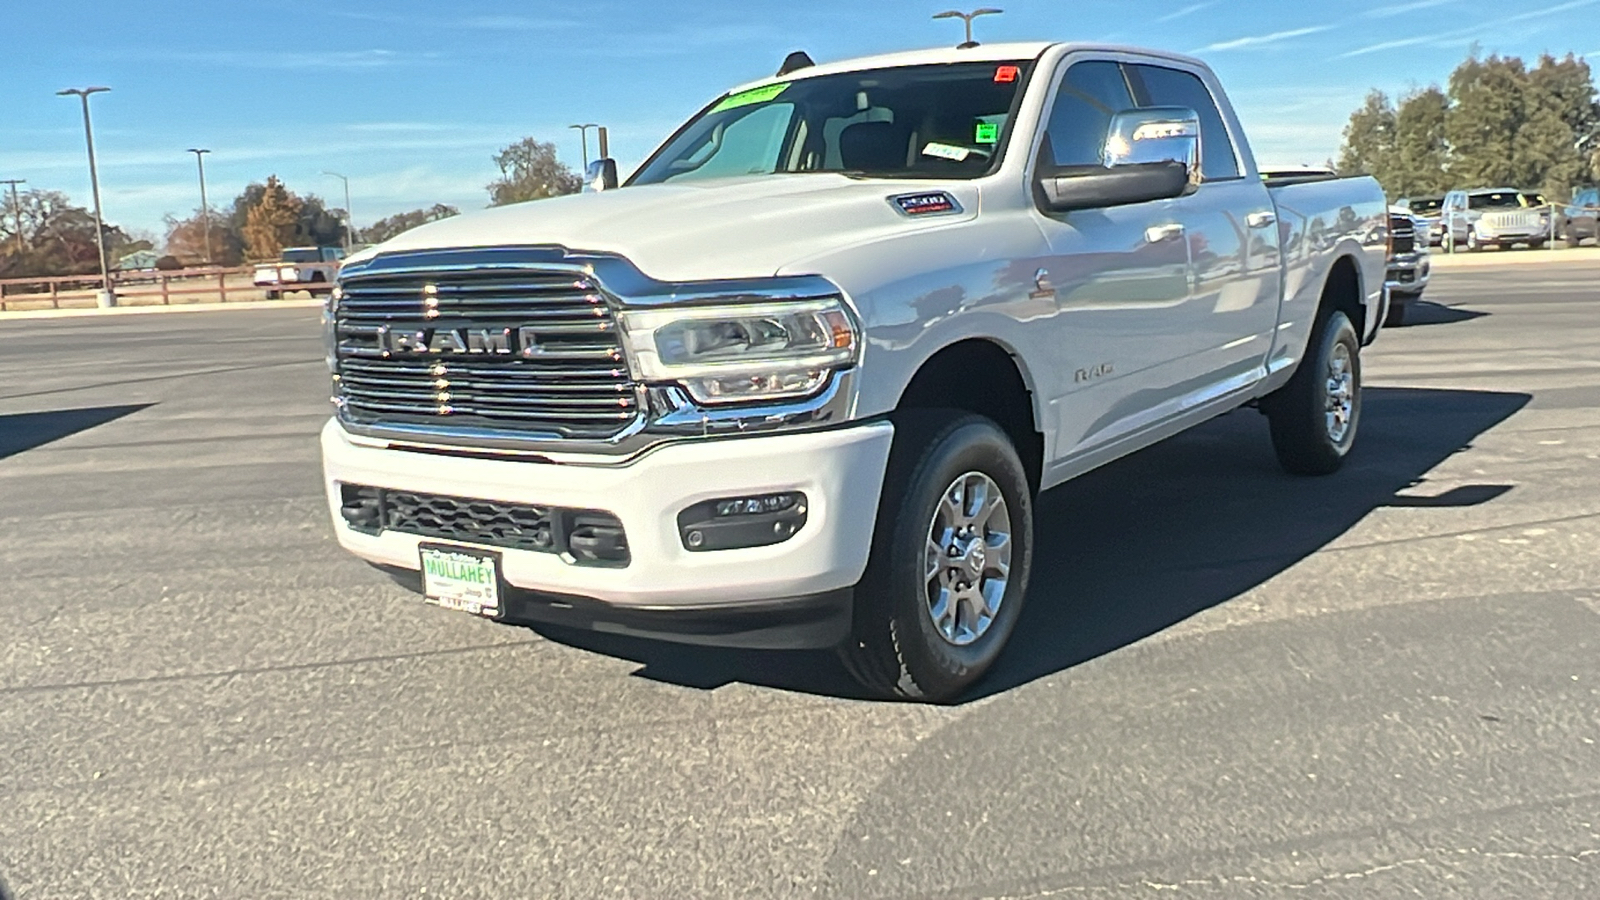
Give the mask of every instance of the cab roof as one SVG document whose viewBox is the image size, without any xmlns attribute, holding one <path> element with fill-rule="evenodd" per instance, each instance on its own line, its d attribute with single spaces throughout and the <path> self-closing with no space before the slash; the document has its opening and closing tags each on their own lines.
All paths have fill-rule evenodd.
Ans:
<svg viewBox="0 0 1600 900">
<path fill-rule="evenodd" d="M 1064 46 L 1061 42 L 1036 41 L 984 44 L 969 48 L 943 47 L 907 51 L 821 63 L 796 70 L 782 76 L 772 76 L 745 83 L 730 89 L 729 94 L 775 83 L 793 81 L 824 75 L 883 68 L 968 62 L 987 62 L 1036 59 L 1053 47 Z M 1173 53 L 1126 46 L 1090 44 L 1067 44 L 1071 50 L 1097 50 L 1115 52 L 1134 52 L 1190 62 L 1199 62 L 1188 57 Z"/>
</svg>

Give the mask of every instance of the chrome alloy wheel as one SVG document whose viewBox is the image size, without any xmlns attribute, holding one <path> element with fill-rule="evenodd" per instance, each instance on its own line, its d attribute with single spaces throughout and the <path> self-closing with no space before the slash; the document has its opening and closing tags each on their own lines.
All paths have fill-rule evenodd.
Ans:
<svg viewBox="0 0 1600 900">
<path fill-rule="evenodd" d="M 1329 439 L 1336 445 L 1343 443 L 1353 424 L 1356 384 L 1352 356 L 1348 346 L 1341 342 L 1334 345 L 1327 361 L 1326 384 L 1326 428 Z"/>
<path fill-rule="evenodd" d="M 981 472 L 968 472 L 955 479 L 942 496 L 932 520 L 927 541 L 925 571 L 927 611 L 937 631 L 948 643 L 963 647 L 979 639 L 993 624 L 1003 601 L 1010 574 L 1012 546 L 1012 521 L 1003 493 L 995 481 Z"/>
</svg>

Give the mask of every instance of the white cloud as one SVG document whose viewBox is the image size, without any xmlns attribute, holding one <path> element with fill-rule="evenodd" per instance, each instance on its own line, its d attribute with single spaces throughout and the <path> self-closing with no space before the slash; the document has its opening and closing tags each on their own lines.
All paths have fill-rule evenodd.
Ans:
<svg viewBox="0 0 1600 900">
<path fill-rule="evenodd" d="M 1453 3 L 1458 0 L 1415 0 L 1415 2 L 1384 6 L 1367 11 L 1363 16 L 1369 18 L 1389 18 Z"/>
<path fill-rule="evenodd" d="M 1209 2 L 1193 3 L 1156 19 L 1156 23 L 1164 23 L 1176 20 L 1199 12 L 1217 5 L 1216 0 L 1209 0 Z"/>
<path fill-rule="evenodd" d="M 1195 53 L 1215 52 L 1263 47 L 1300 37 L 1332 30 L 1332 25 L 1307 27 L 1238 38 L 1211 44 L 1193 51 Z"/>
<path fill-rule="evenodd" d="M 1339 59 L 1356 57 L 1405 47 L 1422 46 L 1441 48 L 1454 47 L 1466 40 L 1505 38 L 1504 30 L 1509 26 L 1546 19 L 1556 14 L 1596 5 L 1600 0 L 1571 0 L 1565 3 L 1478 23 L 1468 27 L 1450 31 L 1382 42 L 1355 49 L 1338 55 Z"/>
</svg>

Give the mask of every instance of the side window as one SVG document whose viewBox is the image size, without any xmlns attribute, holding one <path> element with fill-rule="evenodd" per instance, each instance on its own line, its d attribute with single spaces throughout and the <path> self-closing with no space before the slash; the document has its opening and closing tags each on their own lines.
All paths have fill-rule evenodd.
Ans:
<svg viewBox="0 0 1600 900">
<path fill-rule="evenodd" d="M 1151 65 L 1137 65 L 1132 68 L 1142 83 L 1145 106 L 1178 106 L 1193 109 L 1199 116 L 1201 128 L 1202 173 L 1207 180 L 1236 178 L 1240 176 L 1237 159 L 1232 142 L 1214 98 L 1201 79 L 1188 72 Z"/>
<path fill-rule="evenodd" d="M 1074 64 L 1065 73 L 1048 120 L 1047 133 L 1054 163 L 1059 167 L 1102 165 L 1102 150 L 1112 116 L 1135 106 L 1120 64 L 1108 61 L 1088 61 Z"/>
</svg>

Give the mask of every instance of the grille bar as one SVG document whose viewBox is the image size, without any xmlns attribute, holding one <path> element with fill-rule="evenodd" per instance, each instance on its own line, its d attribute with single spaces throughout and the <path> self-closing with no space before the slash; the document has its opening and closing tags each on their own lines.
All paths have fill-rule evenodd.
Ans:
<svg viewBox="0 0 1600 900">
<path fill-rule="evenodd" d="M 568 273 L 492 270 L 353 275 L 344 280 L 334 322 L 337 345 L 336 393 L 346 419 L 358 424 L 507 430 L 569 439 L 606 440 L 621 434 L 642 415 L 640 390 L 627 371 L 612 311 L 594 281 Z"/>
</svg>

